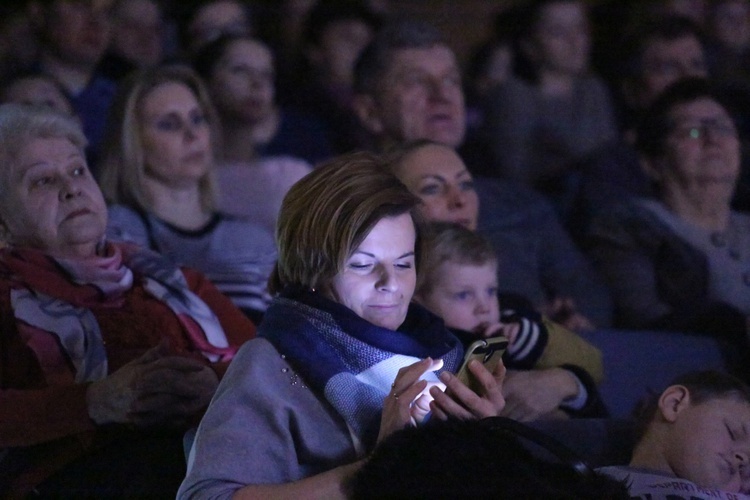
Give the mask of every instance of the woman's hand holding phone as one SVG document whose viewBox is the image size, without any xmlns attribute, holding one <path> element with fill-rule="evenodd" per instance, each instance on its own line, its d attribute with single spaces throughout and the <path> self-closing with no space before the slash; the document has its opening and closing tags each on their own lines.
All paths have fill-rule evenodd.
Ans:
<svg viewBox="0 0 750 500">
<path fill-rule="evenodd" d="M 506 370 L 501 360 L 496 366 L 492 373 L 478 360 L 474 359 L 468 362 L 467 367 L 468 371 L 476 380 L 478 388 L 476 392 L 463 383 L 454 375 L 444 371 L 440 376 L 441 381 L 446 384 L 446 390 L 442 391 L 436 387 L 429 389 L 433 399 L 429 406 L 433 416 L 442 420 L 446 420 L 450 417 L 465 419 L 474 419 L 500 415 L 505 405 L 505 400 L 502 389 Z"/>
</svg>

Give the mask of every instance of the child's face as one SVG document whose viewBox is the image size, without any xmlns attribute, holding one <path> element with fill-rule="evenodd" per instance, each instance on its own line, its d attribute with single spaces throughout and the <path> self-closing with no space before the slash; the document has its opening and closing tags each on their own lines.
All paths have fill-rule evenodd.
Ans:
<svg viewBox="0 0 750 500">
<path fill-rule="evenodd" d="M 432 289 L 419 298 L 421 303 L 434 313 L 442 317 L 448 327 L 480 333 L 490 324 L 498 323 L 500 318 L 497 290 L 496 263 L 488 263 L 481 265 L 473 265 L 445 262 L 433 271 L 436 275 Z"/>
<path fill-rule="evenodd" d="M 692 404 L 679 413 L 665 447 L 665 457 L 671 469 L 677 476 L 694 482 L 700 486 L 708 488 L 717 488 L 730 492 L 750 493 L 750 404 L 728 397 L 709 400 L 699 404 Z"/>
</svg>

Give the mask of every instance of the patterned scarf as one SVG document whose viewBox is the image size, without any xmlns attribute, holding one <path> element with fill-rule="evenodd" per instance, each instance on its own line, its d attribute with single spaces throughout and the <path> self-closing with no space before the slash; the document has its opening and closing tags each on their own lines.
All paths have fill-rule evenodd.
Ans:
<svg viewBox="0 0 750 500">
<path fill-rule="evenodd" d="M 442 321 L 419 305 L 412 304 L 403 324 L 395 331 L 374 325 L 356 315 L 353 311 L 316 293 L 293 291 L 287 291 L 274 301 L 267 311 L 257 333 L 268 339 L 313 389 L 324 397 L 345 420 L 357 444 L 357 440 L 370 450 L 377 437 L 384 398 L 388 393 L 399 369 L 428 356 L 445 361 L 442 370 L 456 371 L 463 355 L 460 342 L 446 330 Z M 429 372 L 422 378 L 437 382 L 435 372 Z"/>
<path fill-rule="evenodd" d="M 108 243 L 101 246 L 100 256 L 83 259 L 53 258 L 38 250 L 25 248 L 19 249 L 6 248 L 0 251 L 0 274 L 11 282 L 11 303 L 16 319 L 56 335 L 76 370 L 76 383 L 103 379 L 108 373 L 107 359 L 101 332 L 91 307 L 118 308 L 122 306 L 125 294 L 136 281 L 150 294 L 171 309 L 182 325 L 186 333 L 207 359 L 214 361 L 231 359 L 237 349 L 230 348 L 220 323 L 206 303 L 190 290 L 182 272 L 162 256 L 134 245 Z"/>
</svg>

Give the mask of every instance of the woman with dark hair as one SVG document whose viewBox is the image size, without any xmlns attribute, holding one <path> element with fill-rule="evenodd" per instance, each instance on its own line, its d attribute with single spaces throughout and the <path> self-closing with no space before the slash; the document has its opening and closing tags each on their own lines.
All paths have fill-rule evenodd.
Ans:
<svg viewBox="0 0 750 500">
<path fill-rule="evenodd" d="M 270 47 L 262 40 L 245 35 L 224 35 L 201 49 L 193 59 L 194 67 L 206 82 L 220 116 L 226 143 L 228 159 L 234 160 L 268 156 L 290 156 L 303 159 L 313 165 L 332 156 L 332 150 L 326 129 L 313 116 L 278 105 L 276 91 L 276 62 Z"/>
<path fill-rule="evenodd" d="M 589 73 L 590 37 L 585 3 L 579 0 L 538 0 L 528 5 L 517 44 L 516 77 L 497 87 L 487 98 L 486 139 L 493 152 L 497 175 L 522 181 L 552 195 L 561 188 L 560 179 L 565 179 L 573 164 L 616 137 L 616 127 L 610 97 L 604 83 Z"/>
</svg>

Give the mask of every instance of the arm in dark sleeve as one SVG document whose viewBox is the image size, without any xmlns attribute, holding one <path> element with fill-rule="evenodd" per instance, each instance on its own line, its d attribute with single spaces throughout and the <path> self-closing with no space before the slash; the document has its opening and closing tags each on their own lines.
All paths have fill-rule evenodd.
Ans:
<svg viewBox="0 0 750 500">
<path fill-rule="evenodd" d="M 623 212 L 624 208 L 620 208 L 611 215 L 597 220 L 592 226 L 588 240 L 589 254 L 609 284 L 616 304 L 618 323 L 623 327 L 681 331 L 682 332 L 709 333 L 725 337 L 745 334 L 746 318 L 741 312 L 726 304 L 706 298 L 707 263 L 704 258 L 684 244 L 665 236 L 640 217 Z"/>
<path fill-rule="evenodd" d="M 537 233 L 540 242 L 541 274 L 542 283 L 551 299 L 556 296 L 572 298 L 578 310 L 598 327 L 608 327 L 612 322 L 612 303 L 609 289 L 593 265 L 574 243 L 557 218 L 551 207 L 547 207 L 538 217 Z"/>
</svg>

